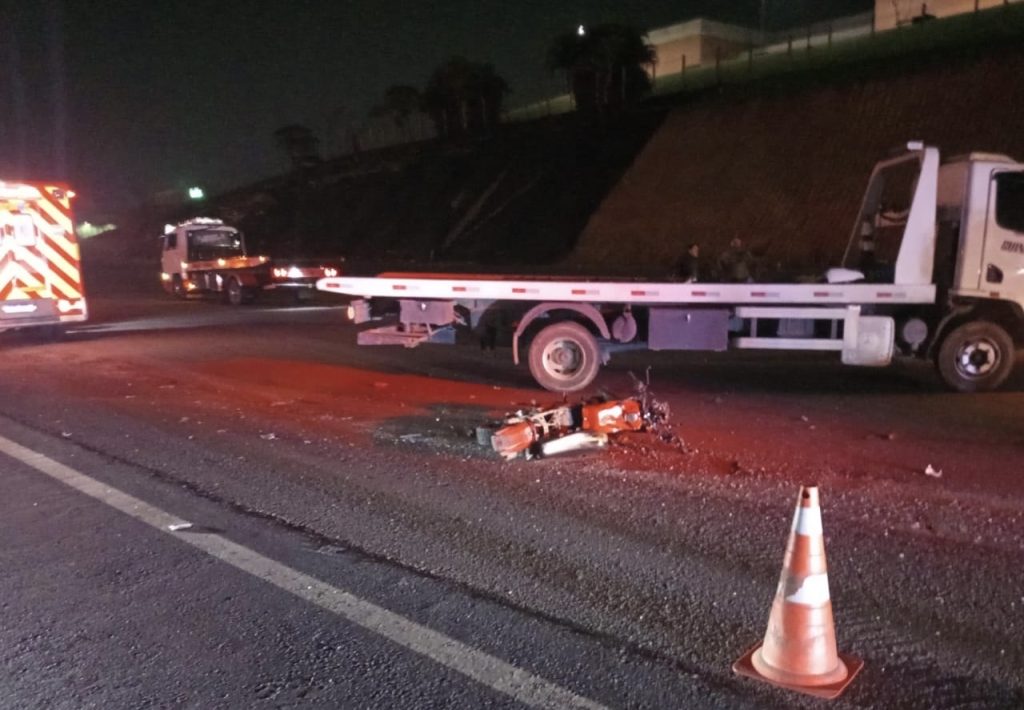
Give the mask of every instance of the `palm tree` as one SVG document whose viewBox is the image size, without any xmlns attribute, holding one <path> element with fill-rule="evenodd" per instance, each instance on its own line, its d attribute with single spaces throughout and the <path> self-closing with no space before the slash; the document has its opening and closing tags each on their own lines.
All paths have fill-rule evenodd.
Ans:
<svg viewBox="0 0 1024 710">
<path fill-rule="evenodd" d="M 392 115 L 397 126 L 404 129 L 407 125 L 410 117 L 421 109 L 422 98 L 418 89 L 414 87 L 405 85 L 393 85 L 385 91 L 385 106 Z"/>
<path fill-rule="evenodd" d="M 400 131 L 402 139 L 409 141 L 412 133 L 411 119 L 423 112 L 423 99 L 418 89 L 412 86 L 404 85 L 392 85 L 385 91 L 383 102 L 372 107 L 369 114 L 371 119 L 385 119 Z"/>
<path fill-rule="evenodd" d="M 434 71 L 423 94 L 423 104 L 435 122 L 438 134 L 442 136 L 451 136 L 483 132 L 499 124 L 503 98 L 509 90 L 508 85 L 490 64 L 473 62 L 461 57 L 453 57 Z"/>
<path fill-rule="evenodd" d="M 578 110 L 586 112 L 614 110 L 637 101 L 651 91 L 651 79 L 645 67 L 653 66 L 656 61 L 655 48 L 646 42 L 646 34 L 634 27 L 620 24 L 596 25 L 589 30 L 565 33 L 555 38 L 548 51 L 547 66 L 552 71 L 561 70 L 566 72 L 568 84 Z"/>
</svg>

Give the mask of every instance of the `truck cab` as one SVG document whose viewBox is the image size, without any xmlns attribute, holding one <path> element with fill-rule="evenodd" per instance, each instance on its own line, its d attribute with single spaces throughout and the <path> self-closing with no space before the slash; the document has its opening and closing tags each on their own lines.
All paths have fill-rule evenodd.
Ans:
<svg viewBox="0 0 1024 710">
<path fill-rule="evenodd" d="M 900 333 L 896 344 L 898 353 L 932 358 L 947 384 L 963 392 L 993 389 L 1009 376 L 1017 351 L 1024 343 L 1024 166 L 1005 155 L 977 152 L 956 156 L 940 163 L 938 149 L 911 142 L 905 154 L 879 163 L 872 175 L 842 265 L 848 280 L 905 285 L 934 283 L 936 294 L 934 306 L 894 311 Z"/>
<path fill-rule="evenodd" d="M 948 222 L 958 233 L 951 287 L 953 295 L 963 299 L 980 298 L 1012 301 L 1018 308 L 1024 301 L 1024 166 L 1005 156 L 975 153 L 954 159 L 944 166 L 939 175 L 939 223 Z"/>
<path fill-rule="evenodd" d="M 270 281 L 269 256 L 247 256 L 243 234 L 217 218 L 195 218 L 176 225 L 167 225 L 162 236 L 161 279 L 165 290 L 180 298 L 199 293 L 220 293 L 230 304 L 237 305 L 252 301 L 257 293 Z"/>
<path fill-rule="evenodd" d="M 247 253 L 244 236 L 240 231 L 218 219 L 208 218 L 195 218 L 176 225 L 166 225 L 161 240 L 161 281 L 166 291 L 180 298 L 207 293 L 221 294 L 228 303 L 235 305 L 251 302 L 264 290 L 284 289 L 293 292 L 297 300 L 306 300 L 314 294 L 316 279 L 339 274 L 342 259 L 316 260 L 300 258 L 275 262 L 265 255 L 252 256 Z"/>
</svg>

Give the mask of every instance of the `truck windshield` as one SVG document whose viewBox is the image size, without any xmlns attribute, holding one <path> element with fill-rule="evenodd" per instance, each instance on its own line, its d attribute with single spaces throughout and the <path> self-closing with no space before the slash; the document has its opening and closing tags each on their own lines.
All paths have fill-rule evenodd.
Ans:
<svg viewBox="0 0 1024 710">
<path fill-rule="evenodd" d="M 241 233 L 235 230 L 219 229 L 215 230 L 196 230 L 188 232 L 188 261 L 200 261 L 240 256 L 244 256 L 244 247 Z"/>
</svg>

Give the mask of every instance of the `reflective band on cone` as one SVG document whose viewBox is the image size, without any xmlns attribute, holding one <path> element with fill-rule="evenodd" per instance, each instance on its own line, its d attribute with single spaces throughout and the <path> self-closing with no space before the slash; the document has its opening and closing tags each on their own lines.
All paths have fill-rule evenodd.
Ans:
<svg viewBox="0 0 1024 710">
<path fill-rule="evenodd" d="M 763 643 L 751 649 L 732 666 L 736 673 L 782 687 L 825 698 L 837 697 L 864 665 L 859 659 L 838 653 L 829 591 L 818 488 L 810 485 L 801 489 L 792 525 L 781 574 Z"/>
</svg>

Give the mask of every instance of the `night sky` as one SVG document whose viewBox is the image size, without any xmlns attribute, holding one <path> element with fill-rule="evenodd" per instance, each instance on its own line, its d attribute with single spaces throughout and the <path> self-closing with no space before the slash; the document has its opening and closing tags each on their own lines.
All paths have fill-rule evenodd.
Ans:
<svg viewBox="0 0 1024 710">
<path fill-rule="evenodd" d="M 79 213 L 93 217 L 138 203 L 158 191 L 198 184 L 217 191 L 280 172 L 287 166 L 270 134 L 285 123 L 303 123 L 323 138 L 326 157 L 333 151 L 327 136 L 329 116 L 343 110 L 348 122 L 359 125 L 390 84 L 410 84 L 422 88 L 432 69 L 454 54 L 492 63 L 513 89 L 506 102 L 509 107 L 562 91 L 565 80 L 549 75 L 543 64 L 551 37 L 582 24 L 624 20 L 647 29 L 705 16 L 757 25 L 759 0 L 273 0 L 92 0 L 0 0 L 0 106 L 0 177 L 65 177 L 80 191 Z M 769 0 L 770 23 L 779 26 L 871 9 L 873 0 Z M 66 147 L 66 176 L 60 173 L 60 145 Z M 53 98 L 59 93 L 61 66 L 66 93 L 64 102 Z M 66 118 L 66 140 L 61 141 L 58 114 Z M 20 146 L 25 145 L 25 165 L 19 165 Z"/>
</svg>

